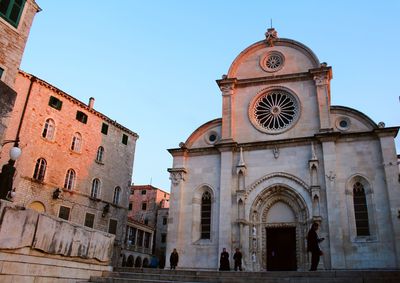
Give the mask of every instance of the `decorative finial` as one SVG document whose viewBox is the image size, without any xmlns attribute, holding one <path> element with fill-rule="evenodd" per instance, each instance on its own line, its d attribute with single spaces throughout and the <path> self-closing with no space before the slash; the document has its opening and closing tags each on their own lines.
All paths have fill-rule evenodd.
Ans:
<svg viewBox="0 0 400 283">
<path fill-rule="evenodd" d="M 246 167 L 243 156 L 243 151 L 241 146 L 240 148 L 240 157 L 238 165 L 238 167 Z"/>
<path fill-rule="evenodd" d="M 266 40 L 269 46 L 273 46 L 273 41 L 278 38 L 278 36 L 277 32 L 274 28 L 270 27 L 272 28 L 269 28 L 265 34 L 266 38 Z M 271 27 L 272 25 L 272 19 L 271 21 Z"/>
<path fill-rule="evenodd" d="M 312 154 L 310 155 L 312 155 L 312 159 L 310 160 L 317 160 L 317 158 L 315 150 L 314 142 L 311 142 L 311 150 Z"/>
</svg>

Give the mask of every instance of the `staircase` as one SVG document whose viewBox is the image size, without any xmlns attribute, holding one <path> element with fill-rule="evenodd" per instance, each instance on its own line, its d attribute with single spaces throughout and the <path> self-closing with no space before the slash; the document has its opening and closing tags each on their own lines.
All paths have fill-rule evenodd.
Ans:
<svg viewBox="0 0 400 283">
<path fill-rule="evenodd" d="M 309 272 L 287 271 L 261 272 L 243 272 L 227 271 L 223 272 L 213 271 L 185 270 L 136 269 L 134 268 L 116 268 L 114 272 L 104 272 L 102 277 L 92 277 L 89 282 L 108 283 L 136 283 L 140 282 L 149 283 L 159 283 L 164 282 L 171 283 L 175 282 L 188 283 L 200 282 L 207 283 L 302 283 L 400 283 L 400 270 L 379 270 L 369 271 L 357 270 L 353 271 L 343 270 Z"/>
</svg>

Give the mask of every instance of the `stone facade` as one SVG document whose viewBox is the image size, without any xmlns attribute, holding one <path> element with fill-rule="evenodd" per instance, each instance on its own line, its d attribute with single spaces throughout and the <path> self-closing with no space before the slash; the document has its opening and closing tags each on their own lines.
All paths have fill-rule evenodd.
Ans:
<svg viewBox="0 0 400 283">
<path fill-rule="evenodd" d="M 167 222 L 166 222 L 168 213 L 170 194 L 158 188 L 148 185 L 135 185 L 131 187 L 130 205 L 132 208 L 129 212 L 129 218 L 135 221 L 149 226 L 154 230 L 153 245 L 152 253 L 157 259 L 160 266 L 164 266 L 165 262 L 166 249 L 166 245 L 165 241 L 167 232 Z"/>
<path fill-rule="evenodd" d="M 16 27 L 9 22 L 0 14 L 0 67 L 3 71 L 1 78 L 6 84 L 13 88 L 18 72 L 27 40 L 29 35 L 30 30 L 35 14 L 41 10 L 34 0 L 21 1 L 25 3 L 20 16 L 18 25 Z"/>
<path fill-rule="evenodd" d="M 154 187 L 150 185 L 133 185 L 131 189 L 130 201 L 132 209 L 128 212 L 128 216 L 138 222 L 140 222 L 155 228 L 157 223 L 157 212 L 159 208 L 169 208 L 169 200 L 170 194 L 158 188 Z"/>
<path fill-rule="evenodd" d="M 7 201 L 0 200 L 0 282 L 75 282 L 88 279 L 92 276 L 101 276 L 103 271 L 111 271 L 110 263 L 114 240 L 114 235 L 102 232 L 79 225 L 54 217 L 15 205 Z"/>
<path fill-rule="evenodd" d="M 400 203 L 399 171 L 394 141 L 399 128 L 377 124 L 361 112 L 347 107 L 331 105 L 330 82 L 333 70 L 325 63 L 321 63 L 309 48 L 294 40 L 278 38 L 275 29 L 268 29 L 266 39 L 253 44 L 238 55 L 225 75 L 217 83 L 222 93 L 222 118 L 210 121 L 201 126 L 178 148 L 169 150 L 173 157 L 173 167 L 169 169 L 171 182 L 171 200 L 168 224 L 167 254 L 175 247 L 180 255 L 179 268 L 218 269 L 219 255 L 224 247 L 232 254 L 236 247 L 242 249 L 244 269 L 252 271 L 273 270 L 308 270 L 310 258 L 306 248 L 306 236 L 312 222 L 320 222 L 320 236 L 326 239 L 320 244 L 324 253 L 319 268 L 340 269 L 400 268 L 400 225 L 398 214 Z"/>
<path fill-rule="evenodd" d="M 14 87 L 15 81 L 22 58 L 23 53 L 34 17 L 40 9 L 34 0 L 24 1 L 25 2 L 19 18 L 18 25 L 14 26 L 7 21 L 7 17 L 0 12 L 0 143 L 3 142 L 5 131 L 9 122 L 9 117 L 15 102 L 16 94 Z M 6 7 L 12 5 L 12 0 Z"/>
<path fill-rule="evenodd" d="M 154 234 L 154 228 L 132 219 L 128 217 L 126 233 L 124 242 L 122 246 L 121 257 L 119 264 L 119 266 L 126 267 L 149 267 L 151 263 L 152 255 L 153 244 Z"/>
<path fill-rule="evenodd" d="M 166 252 L 167 242 L 168 222 L 169 208 L 160 208 L 157 212 L 157 219 L 156 232 L 155 245 L 154 254 L 159 260 L 159 267 L 162 268 L 169 264 L 167 260 L 167 256 Z"/>
<path fill-rule="evenodd" d="M 88 226 L 95 229 L 116 234 L 116 243 L 121 243 L 125 233 L 126 221 L 136 142 L 138 135 L 93 109 L 94 98 L 87 105 L 35 76 L 19 71 L 15 85 L 18 95 L 5 138 L 12 140 L 19 137 L 22 154 L 15 164 L 16 170 L 14 185 L 16 192 L 14 203 L 53 215 L 62 217 L 74 223 Z M 8 150 L 11 145 L 7 144 L 0 154 L 0 165 L 6 163 L 9 159 Z"/>
</svg>

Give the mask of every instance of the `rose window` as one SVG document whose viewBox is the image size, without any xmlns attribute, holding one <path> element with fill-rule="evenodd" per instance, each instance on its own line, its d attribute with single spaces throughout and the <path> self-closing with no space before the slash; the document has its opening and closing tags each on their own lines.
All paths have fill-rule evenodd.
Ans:
<svg viewBox="0 0 400 283">
<path fill-rule="evenodd" d="M 273 134 L 283 132 L 289 128 L 297 121 L 299 110 L 297 99 L 291 94 L 282 90 L 274 90 L 263 94 L 256 99 L 253 103 L 249 113 L 252 122 L 259 130 Z"/>
<path fill-rule="evenodd" d="M 274 69 L 278 68 L 282 64 L 282 60 L 280 56 L 276 55 L 272 55 L 268 57 L 266 61 L 266 66 L 270 69 Z"/>
<path fill-rule="evenodd" d="M 263 55 L 260 60 L 260 65 L 263 70 L 267 72 L 275 72 L 279 70 L 283 67 L 284 63 L 284 58 L 283 54 L 277 51 L 272 51 Z"/>
</svg>

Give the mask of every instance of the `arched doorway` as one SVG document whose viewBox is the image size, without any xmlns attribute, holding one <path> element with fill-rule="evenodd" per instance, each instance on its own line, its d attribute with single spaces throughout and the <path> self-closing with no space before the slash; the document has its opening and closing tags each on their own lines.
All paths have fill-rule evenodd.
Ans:
<svg viewBox="0 0 400 283">
<path fill-rule="evenodd" d="M 137 257 L 135 261 L 135 267 L 141 267 L 142 265 L 142 261 L 140 257 Z"/>
<path fill-rule="evenodd" d="M 123 253 L 122 258 L 122 262 L 121 266 L 124 267 L 126 266 L 126 257 Z"/>
<path fill-rule="evenodd" d="M 302 270 L 306 269 L 307 261 L 307 254 L 305 248 L 305 242 L 307 230 L 308 210 L 306 203 L 300 194 L 293 189 L 283 184 L 273 185 L 261 191 L 255 199 L 250 209 L 250 233 L 249 250 L 252 261 L 252 270 Z"/>
<path fill-rule="evenodd" d="M 44 204 L 38 201 L 35 201 L 31 203 L 28 205 L 28 209 L 29 208 L 38 212 L 41 213 L 46 211 Z"/>
<path fill-rule="evenodd" d="M 143 267 L 148 267 L 149 265 L 149 260 L 146 258 L 144 258 L 143 261 Z"/>
<path fill-rule="evenodd" d="M 134 257 L 131 255 L 129 255 L 127 261 L 126 266 L 129 267 L 133 267 L 134 263 Z"/>
</svg>

